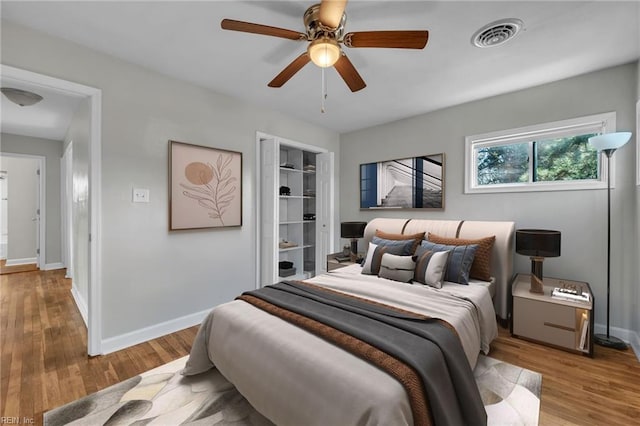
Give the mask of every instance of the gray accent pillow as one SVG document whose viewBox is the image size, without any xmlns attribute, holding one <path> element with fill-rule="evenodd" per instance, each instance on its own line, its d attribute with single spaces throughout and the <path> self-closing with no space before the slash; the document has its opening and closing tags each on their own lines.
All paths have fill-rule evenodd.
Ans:
<svg viewBox="0 0 640 426">
<path fill-rule="evenodd" d="M 382 256 L 378 275 L 379 277 L 406 283 L 411 282 L 414 276 L 415 268 L 414 256 L 406 256 L 396 255 L 388 253 L 384 253 Z"/>
<path fill-rule="evenodd" d="M 469 274 L 478 246 L 477 244 L 456 246 L 452 245 L 437 244 L 427 241 L 423 241 L 417 251 L 421 249 L 424 249 L 436 252 L 441 251 L 449 251 L 449 255 L 444 277 L 445 281 L 468 285 L 469 281 Z"/>
<path fill-rule="evenodd" d="M 393 247 L 394 249 L 394 254 L 407 255 L 413 255 L 416 242 L 415 239 L 403 240 L 395 240 L 385 239 L 375 236 L 370 241 L 378 246 Z"/>
</svg>

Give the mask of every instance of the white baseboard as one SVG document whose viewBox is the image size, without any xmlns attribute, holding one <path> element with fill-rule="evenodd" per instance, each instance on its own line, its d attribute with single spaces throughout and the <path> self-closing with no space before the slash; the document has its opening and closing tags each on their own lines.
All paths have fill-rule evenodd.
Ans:
<svg viewBox="0 0 640 426">
<path fill-rule="evenodd" d="M 77 289 L 75 285 L 72 284 L 71 291 L 72 296 L 78 309 L 85 324 L 88 328 L 88 308 L 86 302 L 80 293 Z"/>
<path fill-rule="evenodd" d="M 51 270 L 64 269 L 65 267 L 64 263 L 58 262 L 56 263 L 45 264 L 44 270 Z"/>
<path fill-rule="evenodd" d="M 37 263 L 37 259 L 38 258 L 34 257 L 33 258 L 13 259 L 7 259 L 5 266 L 14 266 L 31 264 L 35 264 Z"/>
<path fill-rule="evenodd" d="M 610 336 L 614 336 L 628 343 L 631 347 L 640 362 L 640 335 L 636 332 L 632 330 L 625 329 L 617 327 L 610 327 Z M 606 324 L 595 324 L 594 326 L 596 334 L 606 334 Z"/>
<path fill-rule="evenodd" d="M 169 334 L 200 324 L 210 311 L 208 308 L 207 310 L 185 316 L 134 331 L 121 335 L 102 340 L 100 353 L 104 355 Z"/>
</svg>

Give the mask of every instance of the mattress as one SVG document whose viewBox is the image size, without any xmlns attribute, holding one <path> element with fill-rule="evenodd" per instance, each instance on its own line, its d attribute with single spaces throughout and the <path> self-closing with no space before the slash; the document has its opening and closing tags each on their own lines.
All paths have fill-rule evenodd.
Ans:
<svg viewBox="0 0 640 426">
<path fill-rule="evenodd" d="M 406 392 L 399 382 L 378 368 L 342 349 L 312 334 L 263 311 L 243 301 L 237 300 L 215 307 L 203 322 L 196 338 L 184 374 L 196 374 L 215 366 L 259 412 L 278 425 L 376 424 L 413 425 L 412 414 Z M 495 313 L 487 286 L 447 284 L 441 290 L 425 286 L 400 283 L 362 274 L 359 265 L 354 265 L 306 280 L 317 285 L 443 319 L 455 327 L 470 365 L 474 367 L 480 351 L 488 353 L 490 341 L 497 336 Z"/>
</svg>

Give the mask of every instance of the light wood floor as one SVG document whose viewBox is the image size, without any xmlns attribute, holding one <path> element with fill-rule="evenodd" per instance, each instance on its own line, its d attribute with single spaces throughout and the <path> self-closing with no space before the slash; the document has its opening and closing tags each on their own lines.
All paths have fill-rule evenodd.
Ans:
<svg viewBox="0 0 640 426">
<path fill-rule="evenodd" d="M 36 424 L 42 424 L 42 416 L 44 412 L 188 354 L 198 327 L 194 327 L 112 354 L 91 358 L 86 357 L 86 329 L 70 295 L 70 281 L 64 278 L 64 270 L 19 273 L 0 276 L 0 335 L 1 353 L 0 416 L 33 418 Z M 631 350 L 625 352 L 596 346 L 594 359 L 561 351 L 510 337 L 508 330 L 501 329 L 499 338 L 492 344 L 491 356 L 541 373 L 543 377 L 540 419 L 540 425 L 623 425 L 638 424 L 640 417 L 640 364 Z"/>
<path fill-rule="evenodd" d="M 34 271 L 38 270 L 36 263 L 22 265 L 6 266 L 6 259 L 0 259 L 0 275 L 8 274 L 12 273 L 25 272 Z"/>
</svg>

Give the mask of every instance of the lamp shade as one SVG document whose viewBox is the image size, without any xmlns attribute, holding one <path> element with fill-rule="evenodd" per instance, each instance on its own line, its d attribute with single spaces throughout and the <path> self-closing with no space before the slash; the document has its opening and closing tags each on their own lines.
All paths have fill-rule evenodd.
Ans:
<svg viewBox="0 0 640 426">
<path fill-rule="evenodd" d="M 521 229 L 516 231 L 516 251 L 518 254 L 537 257 L 556 257 L 560 256 L 561 250 L 561 231 L 537 229 Z"/>
<path fill-rule="evenodd" d="M 609 133 L 596 136 L 587 139 L 593 148 L 599 151 L 611 149 L 615 150 L 621 147 L 629 141 L 631 137 L 631 132 L 618 132 L 614 133 Z"/>
<path fill-rule="evenodd" d="M 364 236 L 364 232 L 367 222 L 341 222 L 341 238 L 360 238 Z"/>
</svg>

